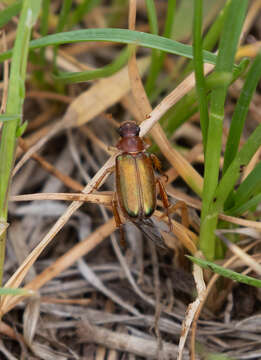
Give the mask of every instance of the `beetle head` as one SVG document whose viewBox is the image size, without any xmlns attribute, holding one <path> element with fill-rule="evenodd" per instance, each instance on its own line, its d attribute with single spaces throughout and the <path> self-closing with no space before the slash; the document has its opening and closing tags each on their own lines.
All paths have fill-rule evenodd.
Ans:
<svg viewBox="0 0 261 360">
<path fill-rule="evenodd" d="M 126 121 L 128 122 L 124 122 L 118 129 L 118 132 L 121 137 L 127 137 L 138 136 L 140 131 L 140 127 L 133 121 Z"/>
</svg>

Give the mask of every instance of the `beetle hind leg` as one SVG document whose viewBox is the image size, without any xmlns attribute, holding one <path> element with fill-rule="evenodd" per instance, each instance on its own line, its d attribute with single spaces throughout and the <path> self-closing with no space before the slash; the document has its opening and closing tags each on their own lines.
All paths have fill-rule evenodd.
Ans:
<svg viewBox="0 0 261 360">
<path fill-rule="evenodd" d="M 184 227 L 188 228 L 189 226 L 189 221 L 188 208 L 185 202 L 181 201 L 179 201 L 175 204 L 170 206 L 169 211 L 170 214 L 176 212 L 179 208 L 181 211 L 181 222 Z"/>
</svg>

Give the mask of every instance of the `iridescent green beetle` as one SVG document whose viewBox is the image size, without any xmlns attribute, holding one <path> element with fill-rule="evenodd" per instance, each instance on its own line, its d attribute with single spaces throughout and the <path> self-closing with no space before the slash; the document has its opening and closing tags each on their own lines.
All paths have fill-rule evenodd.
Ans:
<svg viewBox="0 0 261 360">
<path fill-rule="evenodd" d="M 152 240 L 160 246 L 164 246 L 164 242 L 159 232 L 154 225 L 150 218 L 156 207 L 156 184 L 158 184 L 163 204 L 169 217 L 168 211 L 169 205 L 168 198 L 165 189 L 159 178 L 155 178 L 154 167 L 160 171 L 160 163 L 156 156 L 147 152 L 146 149 L 148 147 L 139 135 L 140 129 L 138 125 L 133 121 L 129 121 L 122 124 L 118 131 L 121 138 L 116 146 L 122 153 L 116 157 L 116 196 L 113 202 L 113 211 L 117 227 L 121 228 L 122 225 L 118 211 L 118 205 L 124 216 L 132 222 L 138 227 Z"/>
</svg>

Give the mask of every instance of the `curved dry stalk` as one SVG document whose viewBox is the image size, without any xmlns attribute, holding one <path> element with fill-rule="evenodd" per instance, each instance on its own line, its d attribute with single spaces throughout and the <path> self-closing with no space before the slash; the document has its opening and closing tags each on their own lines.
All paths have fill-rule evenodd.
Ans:
<svg viewBox="0 0 261 360">
<path fill-rule="evenodd" d="M 204 280 L 203 272 L 202 268 L 198 265 L 197 264 L 193 264 L 193 275 L 195 282 L 197 290 L 197 298 L 191 303 L 189 305 L 187 309 L 185 318 L 183 321 L 181 334 L 179 342 L 179 348 L 177 360 L 182 360 L 182 357 L 185 345 L 186 340 L 192 323 L 196 315 L 198 310 L 200 307 L 200 305 L 204 300 L 206 290 L 206 286 Z M 193 256 L 202 257 L 202 254 L 199 252 Z"/>
</svg>

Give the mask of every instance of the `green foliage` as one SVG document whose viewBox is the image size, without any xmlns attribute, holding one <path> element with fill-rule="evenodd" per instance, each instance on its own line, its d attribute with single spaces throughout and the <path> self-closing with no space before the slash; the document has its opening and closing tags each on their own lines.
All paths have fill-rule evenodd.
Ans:
<svg viewBox="0 0 261 360">
<path fill-rule="evenodd" d="M 164 80 L 161 76 L 165 57 L 169 53 L 183 58 L 184 70 L 181 66 L 175 69 L 180 81 L 194 68 L 197 86 L 163 116 L 161 123 L 169 136 L 194 113 L 199 109 L 205 156 L 205 166 L 200 237 L 200 246 L 208 260 L 217 258 L 216 249 L 220 247 L 214 234 L 218 224 L 218 216 L 221 211 L 231 215 L 240 215 L 255 208 L 261 200 L 261 188 L 260 184 L 261 168 L 259 163 L 235 191 L 235 185 L 239 182 L 242 167 L 247 165 L 261 144 L 261 124 L 254 130 L 240 150 L 239 145 L 250 103 L 261 75 L 261 53 L 256 57 L 247 73 L 241 93 L 236 105 L 225 150 L 223 174 L 219 180 L 220 161 L 225 103 L 229 87 L 246 69 L 249 62 L 243 59 L 239 65 L 235 64 L 235 56 L 248 4 L 248 0 L 241 0 L 238 7 L 238 0 L 228 0 L 220 11 L 202 39 L 205 20 L 203 8 L 207 4 L 201 0 L 194 0 L 194 9 L 189 0 L 176 7 L 176 0 L 169 0 L 163 28 L 163 36 L 159 36 L 158 15 L 153 1 L 146 0 L 147 12 L 151 33 L 147 33 L 115 28 L 76 30 L 64 32 L 80 22 L 87 13 L 100 4 L 100 0 L 81 1 L 73 9 L 71 0 L 63 1 L 55 34 L 47 35 L 51 0 L 43 0 L 40 26 L 41 38 L 30 41 L 32 27 L 36 20 L 41 7 L 41 1 L 33 0 L 9 1 L 9 6 L 0 13 L 0 26 L 7 24 L 13 16 L 17 15 L 22 7 L 15 45 L 12 50 L 0 54 L 0 62 L 12 58 L 6 114 L 0 116 L 3 126 L 0 150 L 0 218 L 7 219 L 7 197 L 17 137 L 21 135 L 26 126 L 22 124 L 22 108 L 25 95 L 25 81 L 28 50 L 34 51 L 37 56 L 40 48 L 41 65 L 45 65 L 44 50 L 47 46 L 54 46 L 54 65 L 59 45 L 91 41 L 102 41 L 113 42 L 151 49 L 151 66 L 146 81 L 146 90 L 150 100 L 156 100 L 161 91 L 167 92 L 178 84 L 170 77 Z M 57 83 L 67 83 L 87 81 L 112 75 L 128 62 L 130 50 L 124 49 L 111 63 L 101 68 L 91 71 L 71 73 L 58 73 L 55 65 L 53 77 Z M 173 37 L 181 39 L 184 34 L 184 25 L 179 34 L 172 30 L 180 26 L 184 16 L 179 15 L 187 10 L 194 19 L 192 30 L 193 36 L 193 47 L 174 40 Z M 216 65 L 214 72 L 205 78 L 203 72 L 204 62 Z M 217 55 L 211 52 L 219 41 Z M 30 7 L 32 18 L 27 16 Z M 115 1 L 114 5 L 121 4 L 121 1 Z M 44 82 L 43 75 L 39 80 Z M 126 0 L 123 5 L 128 5 Z M 211 6 L 209 1 L 207 6 Z"/>
<path fill-rule="evenodd" d="M 237 0 L 231 0 L 230 4 L 226 11 L 226 16 L 223 30 L 220 42 L 215 72 L 216 79 L 220 79 L 218 84 L 211 92 L 210 99 L 210 107 L 209 122 L 205 155 L 205 161 L 204 182 L 201 217 L 200 240 L 200 247 L 208 259 L 215 259 L 215 252 L 216 242 L 214 231 L 217 226 L 218 214 L 218 210 L 222 210 L 222 202 L 219 200 L 219 208 L 216 203 L 219 169 L 219 162 L 221 151 L 223 129 L 224 109 L 226 97 L 230 80 L 232 77 L 233 65 L 239 39 L 242 29 L 248 2 L 247 0 L 242 0 L 239 8 Z M 233 174 L 233 179 L 228 179 L 227 185 L 232 189 L 238 176 L 237 171 Z M 224 202 L 224 194 L 220 194 Z"/>
<path fill-rule="evenodd" d="M 56 76 L 55 77 L 56 80 L 61 81 L 67 83 L 84 82 L 100 78 L 107 77 L 112 75 L 118 71 L 124 66 L 125 66 L 127 62 L 132 51 L 133 50 L 128 48 L 121 52 L 121 53 L 111 64 L 107 65 L 102 68 L 88 71 L 80 72 L 68 72 L 60 73 Z"/>
<path fill-rule="evenodd" d="M 124 29 L 97 28 L 97 29 L 77 30 L 50 35 L 44 37 L 30 42 L 30 50 L 52 45 L 56 45 L 79 42 L 94 41 L 105 41 L 116 42 L 124 44 L 132 44 L 138 46 L 142 46 L 159 50 L 172 54 L 183 56 L 192 59 L 193 57 L 193 53 L 192 46 L 183 44 L 179 42 L 159 36 L 147 33 L 145 33 Z M 203 51 L 203 56 L 204 62 L 215 64 L 217 57 L 216 55 L 207 51 Z M 10 58 L 13 51 L 8 51 L 0 54 L 0 62 Z"/>
<path fill-rule="evenodd" d="M 212 271 L 227 278 L 231 279 L 238 282 L 253 286 L 260 288 L 261 286 L 261 280 L 255 278 L 240 274 L 231 270 L 222 267 L 212 262 L 190 256 L 187 256 L 191 261 L 204 268 L 210 269 Z"/>
<path fill-rule="evenodd" d="M 17 130 L 21 127 L 22 115 L 17 118 L 17 114 L 22 114 L 22 110 L 25 94 L 25 83 L 27 60 L 32 27 L 34 26 L 40 11 L 41 1 L 33 0 L 24 0 L 19 23 L 13 52 L 8 90 L 8 96 L 5 116 L 10 118 L 8 121 L 4 121 L 2 130 L 0 148 L 0 221 L 6 221 L 7 217 L 8 205 L 7 198 L 14 159 L 17 136 Z M 5 233 L 2 233 L 0 240 L 0 285 L 2 281 L 3 268 L 5 252 Z M 10 117 L 14 117 L 13 121 Z"/>
<path fill-rule="evenodd" d="M 14 296 L 32 296 L 34 293 L 34 291 L 25 289 L 13 288 L 0 288 L 0 296 L 5 296 L 9 295 Z"/>
<path fill-rule="evenodd" d="M 1 28 L 7 24 L 12 18 L 12 17 L 17 15 L 21 9 L 22 5 L 22 1 L 20 0 L 15 2 L 14 3 L 5 9 L 0 12 L 0 28 Z"/>
<path fill-rule="evenodd" d="M 225 173 L 227 169 L 233 160 L 237 153 L 240 140 L 247 114 L 250 102 L 255 91 L 258 83 L 261 77 L 261 51 L 256 57 L 248 73 L 242 90 L 239 98 L 236 105 L 232 119 L 228 138 L 225 151 L 224 160 L 223 173 Z"/>
<path fill-rule="evenodd" d="M 193 56 L 194 65 L 196 82 L 196 87 L 199 105 L 200 121 L 203 141 L 204 151 L 205 153 L 206 146 L 208 126 L 209 121 L 208 114 L 208 109 L 207 92 L 205 79 L 204 74 L 203 57 L 202 24 L 202 6 L 203 8 L 202 0 L 195 0 L 194 20 L 193 33 L 194 37 Z"/>
</svg>

